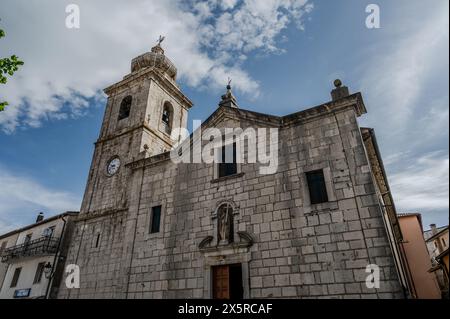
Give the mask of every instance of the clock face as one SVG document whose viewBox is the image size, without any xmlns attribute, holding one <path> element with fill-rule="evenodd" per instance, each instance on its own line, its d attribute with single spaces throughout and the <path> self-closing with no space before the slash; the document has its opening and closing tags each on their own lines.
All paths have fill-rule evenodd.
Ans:
<svg viewBox="0 0 450 319">
<path fill-rule="evenodd" d="M 113 158 L 109 163 L 107 167 L 107 171 L 108 175 L 112 176 L 113 175 L 117 173 L 120 167 L 121 163 L 119 158 Z"/>
</svg>

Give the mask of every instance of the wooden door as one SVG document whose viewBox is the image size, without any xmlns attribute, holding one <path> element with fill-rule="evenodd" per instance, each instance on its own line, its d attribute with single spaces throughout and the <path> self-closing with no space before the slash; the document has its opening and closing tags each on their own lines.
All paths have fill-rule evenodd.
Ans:
<svg viewBox="0 0 450 319">
<path fill-rule="evenodd" d="M 216 266 L 218 267 L 213 267 L 213 298 L 216 299 L 230 299 L 230 277 L 229 279 L 230 274 L 230 270 L 229 266 Z"/>
</svg>

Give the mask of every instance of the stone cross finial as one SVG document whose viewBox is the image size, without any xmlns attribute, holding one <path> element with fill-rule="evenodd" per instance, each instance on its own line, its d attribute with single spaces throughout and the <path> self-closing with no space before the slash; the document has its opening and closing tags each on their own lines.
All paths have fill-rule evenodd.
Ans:
<svg viewBox="0 0 450 319">
<path fill-rule="evenodd" d="M 160 46 L 163 41 L 165 40 L 165 36 L 161 36 L 160 34 L 158 41 L 157 42 L 158 46 Z"/>
<path fill-rule="evenodd" d="M 226 106 L 233 107 L 237 108 L 237 103 L 235 98 L 232 93 L 232 88 L 231 86 L 232 80 L 229 76 L 228 78 L 227 91 L 223 96 L 222 94 L 222 100 L 219 105 L 222 106 Z"/>
</svg>

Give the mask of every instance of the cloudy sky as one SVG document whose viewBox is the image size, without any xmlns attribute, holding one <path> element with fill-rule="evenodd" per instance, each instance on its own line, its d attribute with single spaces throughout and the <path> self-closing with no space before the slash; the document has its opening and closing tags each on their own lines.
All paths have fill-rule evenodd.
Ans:
<svg viewBox="0 0 450 319">
<path fill-rule="evenodd" d="M 179 70 L 179 82 L 185 92 L 195 103 L 189 119 L 205 119 L 215 110 L 229 75 L 233 80 L 235 92 L 242 108 L 279 115 L 285 115 L 328 101 L 333 79 L 340 78 L 354 92 L 359 91 L 363 93 L 369 113 L 361 119 L 361 125 L 375 128 L 399 212 L 422 212 L 426 228 L 431 223 L 448 224 L 449 170 L 448 138 L 449 134 L 449 67 L 448 0 L 417 1 L 407 0 L 340 0 L 205 0 L 201 1 L 161 0 L 114 1 L 110 0 L 2 0 L 0 25 L 8 35 L 0 41 L 0 56 L 16 54 L 25 61 L 25 66 L 4 86 L 0 87 L 0 98 L 8 100 L 11 106 L 0 115 L 0 233 L 33 222 L 37 212 L 44 211 L 47 216 L 69 210 L 78 210 L 84 190 L 93 149 L 93 143 L 97 138 L 105 104 L 102 89 L 119 80 L 129 72 L 131 59 L 150 49 L 160 34 L 165 35 L 164 49 Z M 366 6 L 371 3 L 379 4 L 381 12 L 381 28 L 366 29 Z M 81 14 L 80 29 L 65 28 L 66 6 L 71 3 L 78 4 Z"/>
</svg>

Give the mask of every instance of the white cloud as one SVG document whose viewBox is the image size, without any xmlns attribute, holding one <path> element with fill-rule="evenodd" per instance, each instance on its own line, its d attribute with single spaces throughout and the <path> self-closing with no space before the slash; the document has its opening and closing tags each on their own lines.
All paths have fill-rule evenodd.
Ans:
<svg viewBox="0 0 450 319">
<path fill-rule="evenodd" d="M 81 203 L 81 198 L 77 195 L 62 191 L 55 190 L 47 187 L 27 177 L 17 175 L 10 172 L 3 167 L 0 167 L 0 179 L 2 187 L 0 193 L 0 234 L 12 229 L 29 224 L 33 222 L 37 212 L 41 211 L 45 212 L 47 216 L 62 213 L 66 211 L 78 211 Z"/>
<path fill-rule="evenodd" d="M 377 32 L 386 32 L 381 45 L 374 43 L 373 47 L 365 53 L 367 60 L 362 73 L 361 88 L 365 94 L 370 110 L 371 115 L 368 120 L 391 137 L 393 142 L 399 143 L 398 135 L 411 140 L 410 134 L 405 134 L 406 129 L 413 133 L 418 124 L 417 121 L 424 118 L 445 119 L 445 112 L 448 112 L 448 90 L 442 92 L 442 96 L 438 96 L 439 101 L 432 101 L 425 88 L 430 89 L 436 74 L 443 68 L 448 68 L 448 29 L 449 25 L 448 14 L 448 1 L 441 1 L 435 6 L 430 6 L 426 3 L 418 2 L 404 4 L 404 6 L 415 6 L 415 10 L 410 9 L 415 15 L 407 18 L 396 16 L 396 23 L 402 26 L 401 31 L 397 35 L 393 32 L 391 26 L 385 25 Z M 432 102 L 432 106 L 424 104 Z M 442 124 L 439 128 L 446 128 Z"/>
<path fill-rule="evenodd" d="M 443 152 L 433 152 L 424 155 L 413 161 L 400 172 L 392 174 L 389 177 L 398 212 L 418 211 L 449 210 L 449 156 Z M 398 157 L 398 161 L 405 161 L 408 157 Z"/>
<path fill-rule="evenodd" d="M 255 97 L 259 92 L 259 85 L 240 65 L 253 50 L 276 52 L 277 35 L 292 22 L 302 26 L 302 15 L 312 9 L 306 0 L 210 0 L 186 2 L 179 0 L 128 1 L 116 0 L 77 1 L 81 14 L 81 28 L 69 30 L 65 26 L 65 6 L 72 1 L 30 1 L 4 0 L 1 7 L 9 14 L 2 17 L 2 26 L 7 32 L 7 37 L 1 40 L 2 47 L 9 48 L 7 54 L 15 53 L 25 61 L 25 65 L 10 81 L 1 95 L 13 105 L 0 115 L 0 127 L 6 132 L 11 132 L 21 126 L 38 127 L 47 118 L 62 119 L 83 114 L 89 106 L 87 100 L 92 97 L 101 98 L 100 90 L 116 81 L 129 72 L 131 59 L 150 49 L 159 35 L 164 34 L 167 39 L 164 43 L 166 53 L 177 66 L 183 82 L 191 87 L 217 90 L 225 85 L 228 75 L 233 78 L 234 88 L 245 94 Z"/>
<path fill-rule="evenodd" d="M 208 10 L 204 11 L 204 1 L 197 11 L 198 4 L 194 6 L 194 11 L 202 22 L 202 44 L 220 54 L 224 52 L 237 54 L 240 52 L 247 53 L 257 49 L 261 49 L 267 52 L 280 52 L 276 45 L 277 36 L 293 21 L 302 29 L 303 23 L 302 18 L 304 14 L 312 11 L 313 5 L 304 0 L 255 0 L 239 1 L 233 0 L 211 1 L 208 2 Z M 210 20 L 211 11 L 219 9 L 225 10 L 216 19 Z M 231 12 L 226 9 L 238 8 Z M 204 13 L 209 11 L 209 15 Z"/>
<path fill-rule="evenodd" d="M 448 73 L 441 71 L 448 68 L 448 54 L 449 50 L 448 35 L 448 1 L 437 1 L 433 7 L 427 3 L 411 1 L 397 4 L 383 10 L 392 10 L 387 15 L 395 23 L 385 19 L 381 29 L 376 31 L 382 34 L 382 41 L 375 41 L 380 36 L 368 31 L 368 37 L 373 38 L 375 42 L 368 49 L 360 50 L 367 59 L 362 66 L 361 79 L 361 90 L 364 94 L 369 113 L 363 120 L 364 125 L 370 126 L 376 129 L 384 159 L 398 212 L 426 212 L 424 217 L 429 222 L 448 222 L 449 175 L 448 136 L 449 129 L 448 114 L 448 103 L 449 99 L 448 88 L 444 85 L 448 80 Z"/>
<path fill-rule="evenodd" d="M 1 219 L 0 220 L 0 235 L 5 234 L 11 231 L 20 227 L 19 225 L 15 225 L 8 222 L 6 222 Z"/>
</svg>

